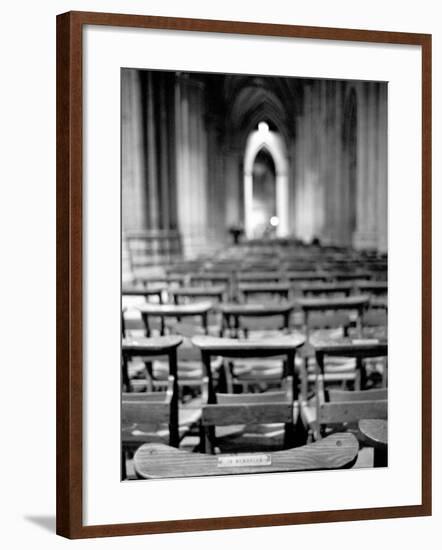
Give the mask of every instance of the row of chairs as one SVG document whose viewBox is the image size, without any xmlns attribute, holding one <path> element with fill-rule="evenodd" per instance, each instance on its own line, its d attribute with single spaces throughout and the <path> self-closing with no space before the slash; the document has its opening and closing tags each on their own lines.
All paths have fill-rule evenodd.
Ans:
<svg viewBox="0 0 442 550">
<path fill-rule="evenodd" d="M 262 265 L 268 267 L 273 252 L 260 253 L 241 261 L 233 257 L 173 267 L 162 281 L 152 276 L 134 289 L 147 290 L 146 301 L 162 282 L 168 284 L 154 299 L 167 304 L 137 306 L 143 324 L 131 324 L 130 309 L 123 313 L 123 327 L 126 336 L 142 340 L 146 331 L 151 340 L 156 328 L 163 334 L 177 334 L 185 337 L 182 345 L 178 345 L 173 363 L 154 357 L 143 361 L 146 377 L 135 389 L 148 389 L 123 395 L 123 416 L 131 436 L 123 437 L 123 450 L 130 453 L 142 442 L 153 446 L 168 443 L 187 451 L 192 440 L 191 450 L 205 453 L 241 451 L 257 447 L 262 442 L 272 449 L 281 447 L 288 449 L 311 441 L 328 442 L 334 431 L 346 430 L 358 435 L 357 420 L 387 417 L 386 349 L 367 356 L 378 365 L 383 376 L 380 388 L 369 389 L 360 356 L 348 353 L 318 361 L 314 339 L 325 334 L 332 339 L 353 335 L 360 339 L 375 336 L 377 329 L 385 338 L 387 301 L 382 295 L 386 290 L 384 258 L 366 257 L 367 265 L 373 260 L 369 278 L 364 278 L 362 271 L 354 272 L 356 264 L 336 256 L 330 266 L 343 268 L 344 279 L 321 279 L 320 271 L 298 270 L 299 275 L 308 279 L 295 279 L 290 283 L 280 279 L 282 270 L 248 273 L 242 268 L 253 265 L 258 268 L 261 255 Z M 145 465 L 149 463 L 149 471 L 161 469 L 161 461 L 154 458 L 157 453 L 169 458 L 170 451 L 161 447 L 150 447 L 148 453 L 145 446 L 135 454 L 134 464 L 138 475 L 149 478 Z M 275 292 L 282 300 L 279 305 L 289 304 L 290 314 L 269 315 L 269 301 L 248 308 L 246 315 L 237 315 L 254 294 L 261 299 Z M 195 300 L 201 300 L 207 291 L 214 297 L 218 286 L 224 291 L 216 300 L 221 304 L 215 308 L 209 302 L 210 322 L 197 312 L 196 322 L 190 323 L 187 316 Z M 294 353 L 284 359 L 267 351 L 264 357 L 256 351 L 271 346 L 275 338 L 289 338 Z M 353 316 L 360 285 L 372 294 Z M 124 390 L 138 380 L 129 375 L 129 363 L 135 373 L 135 362 L 125 361 Z M 132 410 L 140 400 L 145 408 L 126 418 L 124 411 L 125 403 L 131 402 Z M 283 293 L 288 288 L 299 296 L 296 307 Z M 209 333 L 225 337 L 213 339 L 208 349 L 197 338 L 210 339 Z M 150 415 L 144 396 L 152 395 L 155 412 Z M 249 315 L 254 310 L 267 312 L 267 317 Z M 237 303 L 225 304 L 225 298 L 232 299 L 232 288 Z M 173 464 L 179 459 L 174 450 L 170 457 Z M 208 462 L 198 457 L 198 464 L 207 468 Z M 152 323 L 156 309 L 160 323 Z M 322 294 L 315 294 L 322 285 Z M 155 426 L 147 428 L 154 419 Z M 167 310 L 167 319 L 161 316 Z M 241 278 L 253 275 L 250 280 Z"/>
<path fill-rule="evenodd" d="M 207 300 L 201 301 L 200 294 L 188 298 L 187 303 L 156 304 L 140 302 L 124 302 L 122 314 L 122 327 L 123 335 L 130 330 L 144 330 L 149 337 L 155 329 L 163 335 L 167 332 L 185 331 L 186 327 L 207 333 L 231 336 L 241 334 L 247 337 L 250 331 L 256 330 L 289 332 L 294 329 L 303 331 L 308 334 L 313 330 L 329 328 L 340 328 L 346 335 L 352 327 L 361 332 L 380 325 L 386 325 L 388 304 L 386 300 L 380 301 L 364 295 L 340 298 L 301 299 L 293 301 L 267 301 L 248 303 L 216 303 Z"/>
<path fill-rule="evenodd" d="M 243 271 L 238 271 L 234 269 L 227 270 L 226 266 L 218 266 L 210 270 L 193 271 L 189 269 L 177 270 L 172 268 L 165 271 L 135 276 L 134 283 L 150 288 L 155 285 L 173 284 L 177 286 L 191 286 L 224 285 L 231 294 L 238 289 L 239 285 L 254 283 L 280 283 L 294 290 L 298 289 L 302 292 L 302 287 L 318 283 L 352 283 L 356 290 L 369 288 L 374 290 L 386 288 L 381 284 L 369 284 L 377 281 L 384 284 L 387 279 L 387 273 L 382 271 L 352 270 L 347 271 L 325 270 L 290 270 L 286 271 L 254 268 Z"/>
<path fill-rule="evenodd" d="M 386 337 L 387 312 L 367 310 L 362 317 L 361 327 L 356 326 L 353 318 L 342 310 L 332 313 L 316 312 L 310 313 L 304 325 L 295 328 L 295 334 L 300 328 L 307 337 L 307 341 L 299 352 L 298 363 L 301 374 L 303 395 L 307 395 L 309 388 L 315 380 L 316 366 L 314 349 L 309 340 L 318 336 L 337 337 L 345 336 L 372 337 Z M 223 374 L 227 388 L 240 387 L 245 390 L 253 386 L 253 381 L 259 384 L 270 380 L 274 381 L 280 379 L 283 371 L 281 363 L 276 362 L 253 366 L 250 362 L 230 363 Z M 255 339 L 262 337 L 277 336 L 284 328 L 284 333 L 293 334 L 293 328 L 285 324 L 284 316 L 260 317 L 260 311 L 256 310 L 256 324 L 250 312 L 243 320 L 239 315 L 240 322 L 228 325 L 227 330 L 221 331 L 223 335 L 232 336 L 249 337 Z M 189 386 L 197 386 L 201 383 L 202 369 L 199 353 L 189 341 L 178 351 L 178 363 L 181 374 L 180 379 Z M 339 382 L 344 385 L 352 384 L 356 389 L 360 387 L 360 381 L 353 361 L 337 359 L 328 361 L 326 377 L 328 381 Z M 203 324 L 191 324 L 176 320 L 166 325 L 158 325 L 159 332 L 165 333 L 165 327 L 168 331 L 186 337 L 207 332 Z M 146 371 L 150 387 L 161 386 L 167 378 L 168 366 L 159 360 L 153 363 L 148 363 Z M 147 325 L 133 324 L 135 336 L 142 334 Z M 220 324 L 211 326 L 213 335 L 218 335 L 220 331 Z M 386 385 L 386 366 L 380 365 L 384 385 Z M 153 326 L 150 320 L 148 336 L 152 334 Z M 178 318 L 181 310 L 174 312 Z M 219 361 L 213 367 L 219 369 Z M 131 334 L 130 328 L 124 332 Z M 146 314 L 142 317 L 146 322 Z M 125 322 L 124 327 L 129 323 Z"/>
<path fill-rule="evenodd" d="M 171 420 L 170 405 L 172 401 L 173 381 L 172 376 L 166 392 L 123 394 L 122 403 L 123 433 L 122 442 L 123 455 L 122 459 L 123 479 L 127 477 L 126 458 L 148 441 L 150 444 L 163 442 L 176 447 L 194 425 L 198 426 L 200 440 L 196 448 L 199 453 L 254 452 L 260 449 L 260 434 L 265 442 L 265 450 L 289 449 L 310 442 L 303 435 L 303 427 L 309 427 L 315 442 L 336 432 L 349 431 L 358 436 L 357 422 L 362 418 L 387 418 L 387 390 L 345 391 L 330 390 L 327 401 L 322 387 L 319 391 L 314 407 L 302 401 L 299 407 L 293 399 L 291 377 L 286 377 L 283 390 L 254 394 L 234 394 L 216 393 L 212 404 L 209 398 L 209 382 L 207 378 L 203 381 L 204 392 L 200 409 L 180 409 L 178 430 L 179 440 L 172 441 L 170 435 L 174 430 Z M 248 433 L 248 437 L 240 439 L 238 424 L 253 426 L 270 425 L 273 429 L 273 447 L 269 442 L 268 432 L 264 434 L 258 430 Z M 180 476 L 178 471 L 169 471 L 167 475 Z M 192 464 L 193 453 L 185 458 Z M 192 469 L 194 475 L 203 475 Z M 352 462 L 357 458 L 355 452 Z M 216 470 L 210 473 L 216 476 Z"/>
<path fill-rule="evenodd" d="M 123 296 L 143 296 L 147 298 L 154 297 L 159 303 L 172 302 L 177 305 L 198 299 L 209 299 L 218 303 L 228 301 L 241 303 L 266 299 L 292 300 L 304 297 L 346 297 L 362 295 L 367 295 L 374 299 L 386 297 L 388 288 L 387 283 L 382 281 L 346 282 L 317 282 L 294 285 L 289 283 L 272 281 L 240 282 L 233 287 L 226 281 L 222 275 L 216 275 L 212 278 L 206 278 L 199 284 L 175 285 L 171 282 L 153 286 L 146 286 L 142 284 L 132 285 L 125 285 L 122 290 Z"/>
<path fill-rule="evenodd" d="M 302 435 L 307 427 L 313 440 L 317 440 L 326 435 L 331 427 L 348 428 L 349 424 L 363 418 L 385 418 L 387 409 L 386 390 L 344 391 L 329 390 L 327 399 L 323 386 L 323 376 L 315 376 L 318 388 L 314 399 L 307 400 L 298 396 L 297 373 L 294 367 L 294 344 L 291 339 L 286 337 L 285 346 L 289 342 L 292 357 L 287 361 L 284 375 L 281 379 L 283 390 L 260 393 L 216 393 L 210 354 L 238 357 L 281 354 L 281 342 L 267 341 L 256 342 L 200 337 L 196 343 L 202 352 L 208 378 L 203 379 L 202 401 L 188 405 L 182 403 L 179 414 L 173 415 L 170 408 L 173 402 L 177 407 L 177 400 L 172 399 L 175 389 L 173 375 L 168 377 L 167 391 L 123 394 L 123 451 L 127 453 L 146 441 L 166 441 L 169 433 L 169 443 L 178 446 L 181 439 L 197 423 L 200 438 L 197 450 L 213 452 L 220 438 L 224 441 L 224 451 L 247 450 L 247 443 L 255 448 L 261 438 L 265 440 L 268 448 L 270 440 L 286 448 L 307 441 Z M 238 439 L 238 435 L 242 435 L 242 429 L 237 425 L 267 425 L 267 432 L 260 429 L 249 432 L 247 438 Z M 214 428 L 218 425 L 234 427 L 226 431 L 215 434 Z M 239 442 L 246 443 L 245 449 Z M 269 424 L 272 431 L 269 438 Z M 279 425 L 284 424 L 284 431 Z M 175 424 L 170 420 L 173 416 Z"/>
</svg>

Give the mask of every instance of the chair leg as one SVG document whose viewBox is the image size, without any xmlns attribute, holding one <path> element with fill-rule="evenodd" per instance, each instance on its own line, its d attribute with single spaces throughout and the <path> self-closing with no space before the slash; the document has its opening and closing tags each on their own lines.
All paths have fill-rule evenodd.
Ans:
<svg viewBox="0 0 442 550">
<path fill-rule="evenodd" d="M 301 397 L 302 401 L 306 401 L 308 398 L 308 360 L 309 359 L 305 358 L 300 370 L 301 390 Z"/>
<path fill-rule="evenodd" d="M 295 439 L 295 435 L 294 424 L 292 423 L 286 423 L 284 429 L 284 434 L 283 447 L 284 449 L 288 449 L 294 447 L 296 443 Z"/>
<path fill-rule="evenodd" d="M 233 393 L 233 388 L 232 371 L 233 367 L 230 362 L 223 361 L 222 369 L 224 374 L 225 385 L 227 394 L 228 393 Z"/>
<path fill-rule="evenodd" d="M 203 425 L 200 422 L 199 427 L 199 433 L 200 439 L 198 448 L 198 452 L 201 453 L 206 453 L 206 433 Z"/>
<path fill-rule="evenodd" d="M 307 442 L 308 435 L 308 431 L 305 426 L 302 419 L 300 411 L 298 412 L 298 416 L 295 423 L 294 428 L 294 446 L 297 447 L 305 445 Z"/>
<path fill-rule="evenodd" d="M 382 362 L 382 388 L 386 388 L 387 386 L 388 372 L 387 365 L 387 361 L 385 360 L 383 361 Z"/>
<path fill-rule="evenodd" d="M 122 449 L 121 456 L 121 478 L 122 480 L 126 480 L 127 479 L 126 460 L 126 453 L 124 449 Z"/>
<path fill-rule="evenodd" d="M 215 427 L 213 426 L 205 426 L 204 429 L 204 446 L 205 452 L 207 452 L 211 454 L 215 454 Z"/>
<path fill-rule="evenodd" d="M 361 389 L 361 377 L 359 369 L 356 370 L 356 371 L 354 383 L 354 387 L 355 391 L 360 391 Z"/>
</svg>

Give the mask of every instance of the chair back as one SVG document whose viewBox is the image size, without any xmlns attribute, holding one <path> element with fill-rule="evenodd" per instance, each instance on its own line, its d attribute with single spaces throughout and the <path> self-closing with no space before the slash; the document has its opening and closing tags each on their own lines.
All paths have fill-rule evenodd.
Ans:
<svg viewBox="0 0 442 550">
<path fill-rule="evenodd" d="M 121 414 L 122 420 L 122 432 L 123 446 L 125 442 L 125 433 L 127 441 L 132 441 L 134 432 L 138 427 L 147 434 L 150 432 L 154 433 L 160 426 L 170 424 L 171 418 L 171 406 L 173 395 L 174 377 L 169 375 L 167 389 L 165 392 L 135 392 L 122 394 Z"/>
<path fill-rule="evenodd" d="M 313 311 L 315 312 L 310 312 L 306 320 L 305 327 L 305 333 L 309 338 L 313 334 L 319 335 L 323 332 L 325 336 L 335 336 L 335 332 L 337 336 L 347 336 L 352 323 L 352 320 L 348 312 L 340 311 L 333 311 L 325 312 Z"/>
<path fill-rule="evenodd" d="M 349 423 L 353 423 L 357 422 L 361 419 L 387 419 L 388 411 L 387 388 L 371 390 L 354 391 L 336 390 L 328 390 L 328 399 L 325 398 L 322 377 L 319 377 L 317 399 L 317 417 L 320 425 L 325 425 Z"/>
<path fill-rule="evenodd" d="M 282 423 L 286 425 L 285 443 L 287 447 L 291 439 L 294 419 L 293 414 L 294 405 L 293 400 L 293 378 L 289 376 L 283 381 L 283 391 L 274 391 L 252 394 L 216 394 L 216 403 L 208 405 L 208 378 L 203 379 L 203 402 L 201 422 L 209 446 L 213 453 L 214 445 L 214 434 L 209 432 L 216 426 L 231 426 L 242 424 L 250 426 L 262 424 Z M 201 448 L 206 448 L 204 443 Z"/>
</svg>

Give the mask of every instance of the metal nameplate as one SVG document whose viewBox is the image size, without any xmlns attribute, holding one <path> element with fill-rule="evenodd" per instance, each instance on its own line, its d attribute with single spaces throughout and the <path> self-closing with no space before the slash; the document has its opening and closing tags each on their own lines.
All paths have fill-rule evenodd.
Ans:
<svg viewBox="0 0 442 550">
<path fill-rule="evenodd" d="M 379 343 L 379 339 L 353 339 L 352 342 L 352 344 L 357 345 L 372 345 L 377 344 Z"/>
<path fill-rule="evenodd" d="M 267 454 L 245 454 L 243 455 L 233 455 L 219 456 L 218 459 L 217 465 L 219 468 L 228 467 L 237 467 L 260 466 L 267 466 L 272 464 L 271 456 Z"/>
</svg>

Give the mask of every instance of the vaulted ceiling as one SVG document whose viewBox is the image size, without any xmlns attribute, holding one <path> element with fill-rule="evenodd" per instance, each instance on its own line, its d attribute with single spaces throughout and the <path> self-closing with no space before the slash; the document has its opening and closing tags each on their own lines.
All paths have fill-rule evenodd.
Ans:
<svg viewBox="0 0 442 550">
<path fill-rule="evenodd" d="M 303 89 L 300 80 L 281 77 L 244 76 L 227 75 L 224 81 L 224 95 L 226 107 L 226 115 L 230 133 L 234 135 L 238 146 L 243 146 L 250 132 L 255 129 L 260 121 L 264 121 L 268 123 L 271 129 L 280 132 L 288 144 L 291 137 L 295 136 L 296 128 L 296 116 L 299 112 L 302 105 Z"/>
</svg>

